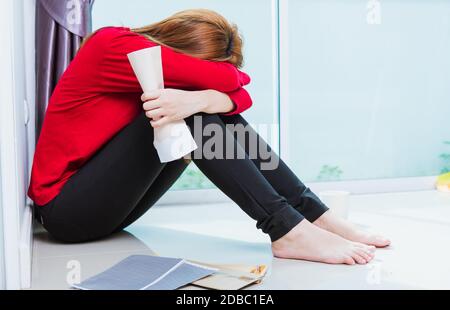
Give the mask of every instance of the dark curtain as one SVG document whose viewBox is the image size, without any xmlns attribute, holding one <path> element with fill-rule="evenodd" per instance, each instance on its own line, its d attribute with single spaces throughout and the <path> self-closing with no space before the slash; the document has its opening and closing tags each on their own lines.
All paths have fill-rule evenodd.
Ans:
<svg viewBox="0 0 450 310">
<path fill-rule="evenodd" d="M 36 32 L 35 36 L 36 40 L 36 99 L 36 140 L 39 135 L 48 102 L 55 86 L 64 71 L 75 55 L 80 45 L 82 38 L 86 36 L 91 30 L 91 10 L 94 0 L 36 0 Z"/>
</svg>

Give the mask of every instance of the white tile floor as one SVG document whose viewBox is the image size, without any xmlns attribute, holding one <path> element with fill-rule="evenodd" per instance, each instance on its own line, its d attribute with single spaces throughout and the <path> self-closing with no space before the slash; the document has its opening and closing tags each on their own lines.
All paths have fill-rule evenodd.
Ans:
<svg viewBox="0 0 450 310">
<path fill-rule="evenodd" d="M 127 231 L 102 241 L 84 244 L 64 245 L 51 241 L 45 232 L 38 230 L 35 235 L 32 280 L 32 289 L 68 289 L 67 279 L 72 277 L 74 269 L 79 262 L 82 280 L 107 268 L 131 254 L 157 254 L 165 256 L 180 257 L 214 263 L 227 263 L 268 264 L 270 269 L 262 284 L 250 287 L 254 289 L 397 289 L 450 289 L 450 195 L 433 191 L 351 196 L 350 220 L 369 229 L 376 229 L 390 237 L 393 245 L 388 248 L 377 250 L 376 259 L 366 266 L 356 266 L 330 265 L 301 261 L 274 259 L 271 254 L 269 241 L 267 237 L 255 229 L 255 224 L 234 204 L 154 207 Z"/>
</svg>

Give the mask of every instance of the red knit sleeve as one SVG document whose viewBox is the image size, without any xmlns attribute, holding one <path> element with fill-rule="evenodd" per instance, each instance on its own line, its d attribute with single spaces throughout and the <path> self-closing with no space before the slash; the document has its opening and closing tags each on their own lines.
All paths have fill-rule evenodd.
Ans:
<svg viewBox="0 0 450 310">
<path fill-rule="evenodd" d="M 189 90 L 199 90 L 212 89 L 222 92 L 227 93 L 235 105 L 235 109 L 225 115 L 239 114 L 252 106 L 252 101 L 247 91 L 241 87 L 250 83 L 250 77 L 245 73 L 237 69 L 230 63 L 206 61 L 176 52 L 169 48 L 162 46 L 162 62 L 165 87 Z M 126 28 L 108 27 L 95 35 L 99 45 L 91 48 L 103 48 L 104 52 L 98 72 L 99 80 L 97 85 L 93 86 L 97 91 L 106 92 L 143 92 L 128 60 L 127 54 L 137 50 L 156 46 L 158 45 L 138 34 L 131 32 Z"/>
<path fill-rule="evenodd" d="M 242 86 L 242 78 L 241 74 L 234 66 L 229 63 L 221 62 L 215 62 L 203 60 L 185 55 L 174 51 L 169 48 L 162 46 L 162 53 L 164 83 L 166 88 L 197 89 L 197 90 L 212 89 L 223 92 L 228 92 L 233 91 Z"/>
<path fill-rule="evenodd" d="M 223 92 L 231 92 L 241 87 L 248 76 L 236 69 L 233 65 L 223 62 L 215 62 L 203 60 L 176 52 L 167 47 L 162 46 L 162 58 L 164 82 L 166 88 L 174 88 L 192 90 L 214 89 Z M 141 89 L 132 69 L 127 57 L 128 53 L 141 49 L 155 46 L 157 45 L 141 35 L 125 30 L 125 28 L 120 28 L 122 31 L 117 30 L 104 44 L 105 50 L 101 65 L 99 74 L 101 78 L 99 85 L 102 91 L 113 92 L 140 92 Z"/>
<path fill-rule="evenodd" d="M 233 102 L 235 106 L 235 107 L 232 111 L 224 114 L 225 115 L 232 115 L 241 113 L 248 109 L 252 106 L 252 100 L 248 92 L 243 88 L 239 88 L 238 90 L 228 93 L 227 93 L 230 98 Z"/>
</svg>

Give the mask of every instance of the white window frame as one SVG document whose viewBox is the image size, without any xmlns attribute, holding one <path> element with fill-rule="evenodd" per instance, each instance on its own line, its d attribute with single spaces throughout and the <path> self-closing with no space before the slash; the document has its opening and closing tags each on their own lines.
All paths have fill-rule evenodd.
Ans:
<svg viewBox="0 0 450 310">
<path fill-rule="evenodd" d="M 274 90 L 273 107 L 275 115 L 279 117 L 279 145 L 274 145 L 272 149 L 278 149 L 280 156 L 288 165 L 290 161 L 289 157 L 290 153 L 289 147 L 290 143 L 289 109 L 290 110 L 288 97 L 289 91 L 289 39 L 288 34 L 289 28 L 289 0 L 272 0 L 272 25 L 273 35 L 276 43 L 273 47 Z M 389 192 L 402 192 L 409 191 L 430 190 L 435 187 L 435 181 L 437 176 L 423 176 L 421 177 L 387 178 L 379 179 L 352 180 L 329 182 L 306 182 L 306 185 L 316 192 L 331 190 L 345 190 L 355 194 L 367 194 Z M 175 190 L 169 192 L 157 203 L 161 205 L 177 204 L 210 203 L 231 201 L 226 196 L 217 189 L 200 189 L 198 190 Z"/>
<path fill-rule="evenodd" d="M 355 194 L 366 194 L 386 192 L 395 192 L 425 190 L 433 189 L 435 185 L 436 176 L 422 176 L 418 177 L 388 178 L 374 179 L 352 180 L 329 182 L 307 182 L 307 185 L 316 192 L 330 190 L 346 190 Z M 280 142 L 281 148 L 280 153 L 284 161 L 289 164 L 290 160 L 289 155 L 290 136 L 289 113 L 290 104 L 288 99 L 289 89 L 289 68 L 290 70 L 289 57 L 289 0 L 277 0 L 279 3 L 279 35 L 280 71 Z"/>
</svg>

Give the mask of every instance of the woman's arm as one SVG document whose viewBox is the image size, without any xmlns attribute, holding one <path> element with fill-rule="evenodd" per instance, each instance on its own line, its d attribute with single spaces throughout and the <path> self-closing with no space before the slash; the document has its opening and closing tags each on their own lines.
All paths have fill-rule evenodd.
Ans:
<svg viewBox="0 0 450 310">
<path fill-rule="evenodd" d="M 245 73 L 239 70 L 230 63 L 209 61 L 196 58 L 176 52 L 167 47 L 161 47 L 164 82 L 166 88 L 188 89 L 197 90 L 213 89 L 222 92 L 230 92 L 236 90 L 250 82 L 249 76 Z"/>
<path fill-rule="evenodd" d="M 252 100 L 249 94 L 245 89 L 241 87 L 237 90 L 230 92 L 226 93 L 231 100 L 233 101 L 234 105 L 234 109 L 231 111 L 224 114 L 227 115 L 239 114 L 241 113 L 248 109 L 252 106 Z"/>
<path fill-rule="evenodd" d="M 189 90 L 199 90 L 214 89 L 221 92 L 232 92 L 249 83 L 250 79 L 248 75 L 240 71 L 231 64 L 224 62 L 215 62 L 200 59 L 176 52 L 166 46 L 161 47 L 164 82 L 165 88 L 173 88 Z M 104 92 L 132 92 L 141 91 L 141 88 L 127 58 L 127 54 L 134 51 L 155 46 L 157 45 L 143 36 L 115 27 L 97 34 L 96 37 L 99 40 L 103 38 L 99 35 L 109 36 L 105 42 L 103 47 L 94 45 L 88 46 L 90 49 L 103 51 L 103 55 L 99 64 L 99 73 L 97 77 L 99 79 L 96 84 L 97 90 Z"/>
<path fill-rule="evenodd" d="M 143 94 L 141 98 L 144 101 L 143 108 L 146 112 L 146 116 L 151 120 L 151 125 L 155 128 L 176 120 L 180 120 L 200 112 L 211 114 L 220 113 L 233 113 L 236 107 L 229 95 L 214 90 L 192 91 L 188 91 L 173 89 L 164 89 L 149 93 Z"/>
</svg>

